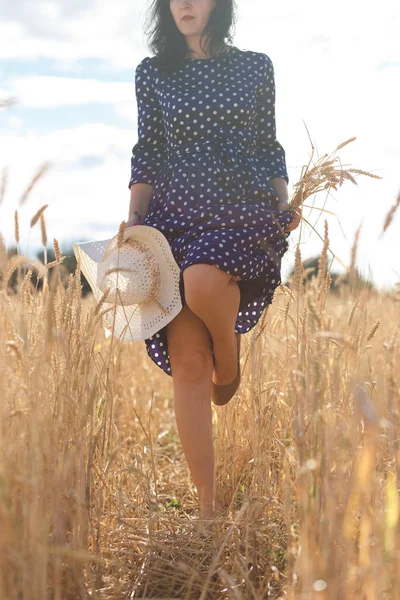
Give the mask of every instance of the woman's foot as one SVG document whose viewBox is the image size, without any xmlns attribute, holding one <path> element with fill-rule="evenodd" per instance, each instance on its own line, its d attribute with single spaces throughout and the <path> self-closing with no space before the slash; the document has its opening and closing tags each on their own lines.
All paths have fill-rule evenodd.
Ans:
<svg viewBox="0 0 400 600">
<path fill-rule="evenodd" d="M 225 506 L 218 494 L 213 506 L 212 502 L 200 502 L 200 519 L 211 520 L 220 516 L 224 512 Z"/>
<path fill-rule="evenodd" d="M 200 518 L 203 520 L 212 520 L 220 516 L 223 511 L 223 507 L 221 505 L 213 507 L 212 505 L 204 505 L 200 510 Z"/>
<path fill-rule="evenodd" d="M 225 385 L 233 382 L 237 375 L 238 369 L 238 359 L 237 355 L 238 351 L 237 335 L 234 331 L 230 339 L 214 344 L 213 350 L 214 358 L 214 368 L 212 378 L 212 382 L 217 385 Z"/>
<path fill-rule="evenodd" d="M 213 403 L 219 406 L 222 406 L 226 404 L 233 398 L 239 387 L 241 380 L 240 355 L 240 346 L 241 338 L 239 333 L 236 333 L 236 375 L 234 379 L 227 383 L 223 384 L 216 384 L 213 378 L 211 384 L 211 398 Z"/>
</svg>

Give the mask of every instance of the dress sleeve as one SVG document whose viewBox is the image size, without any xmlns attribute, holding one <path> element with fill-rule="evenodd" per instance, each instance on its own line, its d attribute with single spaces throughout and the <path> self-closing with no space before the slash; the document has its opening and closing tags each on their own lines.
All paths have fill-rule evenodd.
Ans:
<svg viewBox="0 0 400 600">
<path fill-rule="evenodd" d="M 148 183 L 153 185 L 166 154 L 166 139 L 160 104 L 156 96 L 151 79 L 150 57 L 146 57 L 137 65 L 135 73 L 135 85 L 137 106 L 138 142 L 132 147 L 131 164 L 131 175 L 128 187 L 136 183 Z"/>
<path fill-rule="evenodd" d="M 276 139 L 275 98 L 276 95 L 273 64 L 269 56 L 263 53 L 263 67 L 262 82 L 257 94 L 256 117 L 256 130 L 257 146 L 259 154 L 265 158 L 265 162 L 270 179 L 276 177 L 284 178 L 288 184 L 289 181 L 286 164 L 285 151 L 281 144 Z"/>
</svg>

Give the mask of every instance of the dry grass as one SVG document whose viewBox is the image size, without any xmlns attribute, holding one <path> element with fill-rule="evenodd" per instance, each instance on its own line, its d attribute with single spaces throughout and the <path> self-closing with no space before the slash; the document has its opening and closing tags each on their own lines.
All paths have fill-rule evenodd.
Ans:
<svg viewBox="0 0 400 600">
<path fill-rule="evenodd" d="M 225 407 L 212 407 L 218 487 L 230 510 L 222 520 L 205 530 L 198 521 L 197 497 L 179 441 L 173 410 L 172 380 L 148 359 L 143 342 L 124 345 L 104 337 L 101 324 L 102 306 L 82 297 L 79 266 L 74 274 L 67 275 L 58 241 L 53 240 L 57 260 L 45 265 L 19 254 L 11 260 L 0 242 L 0 394 L 0 598 L 9 600 L 174 598 L 229 599 L 267 598 L 352 600 L 358 598 L 387 600 L 400 597 L 399 484 L 400 319 L 398 293 L 383 293 L 346 286 L 338 297 L 329 294 L 330 276 L 325 274 L 329 239 L 326 226 L 318 276 L 307 282 L 298 245 L 292 286 L 278 288 L 273 304 L 253 330 L 244 336 L 240 393 Z M 40 221 L 44 247 L 47 240 L 43 207 L 31 222 Z M 16 294 L 8 285 L 14 270 L 19 270 Z M 35 270 L 43 286 L 38 290 L 31 281 Z M 14 226 L 19 240 L 18 212 Z"/>
<path fill-rule="evenodd" d="M 384 234 L 392 222 L 396 213 L 400 206 L 400 191 L 395 202 L 387 214 L 383 227 L 382 234 Z"/>
<path fill-rule="evenodd" d="M 230 504 L 229 514 L 210 531 L 202 529 L 198 521 L 197 498 L 179 442 L 173 411 L 172 381 L 148 359 L 143 342 L 124 346 L 103 338 L 100 309 L 90 297 L 81 301 L 80 272 L 62 278 L 61 252 L 57 243 L 57 264 L 37 270 L 44 284 L 40 291 L 33 288 L 31 276 L 35 263 L 23 266 L 17 294 L 1 292 L 0 521 L 0 598 L 168 598 L 396 598 L 400 592 L 398 527 L 399 345 L 399 297 L 366 290 L 356 295 L 348 287 L 339 298 L 329 295 L 329 280 L 320 276 L 305 284 L 298 249 L 293 289 L 280 287 L 270 310 L 256 328 L 244 336 L 243 379 L 239 395 L 225 408 L 213 407 L 218 486 L 224 499 Z M 1 252 L 2 281 L 15 266 Z M 326 230 L 322 261 L 329 241 Z"/>
<path fill-rule="evenodd" d="M 352 168 L 345 169 L 339 157 L 334 154 L 350 143 L 356 140 L 356 136 L 339 144 L 331 155 L 325 154 L 314 162 L 314 154 L 315 148 L 310 139 L 311 149 L 310 159 L 307 165 L 303 167 L 299 181 L 294 186 L 294 194 L 290 201 L 291 207 L 295 209 L 301 207 L 306 199 L 322 191 L 329 192 L 332 188 L 336 191 L 340 187 L 348 180 L 357 186 L 356 175 L 362 175 L 370 178 L 381 179 L 379 176 L 364 170 Z"/>
</svg>

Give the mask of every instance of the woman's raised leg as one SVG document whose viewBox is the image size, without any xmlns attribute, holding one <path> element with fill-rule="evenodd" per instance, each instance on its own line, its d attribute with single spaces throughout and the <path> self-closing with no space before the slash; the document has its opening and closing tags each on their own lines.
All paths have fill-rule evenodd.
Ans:
<svg viewBox="0 0 400 600">
<path fill-rule="evenodd" d="M 201 319 L 207 328 L 211 336 L 215 360 L 215 367 L 213 380 L 215 384 L 220 385 L 228 384 L 235 379 L 237 372 L 237 342 L 235 332 L 235 325 L 240 303 L 240 289 L 237 283 L 238 277 L 234 277 L 214 265 L 206 264 L 195 264 L 186 268 L 183 272 L 183 276 L 185 292 L 185 299 L 192 312 Z"/>
</svg>

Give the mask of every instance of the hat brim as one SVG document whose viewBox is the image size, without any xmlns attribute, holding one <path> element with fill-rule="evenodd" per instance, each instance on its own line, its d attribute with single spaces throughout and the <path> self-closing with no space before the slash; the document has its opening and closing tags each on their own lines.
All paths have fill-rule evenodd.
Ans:
<svg viewBox="0 0 400 600">
<path fill-rule="evenodd" d="M 138 226 L 125 227 L 124 241 L 131 238 L 144 242 L 154 255 L 160 267 L 161 281 L 157 300 L 133 305 L 122 305 L 104 302 L 101 311 L 105 313 L 102 318 L 106 337 L 112 335 L 124 342 L 129 342 L 146 339 L 151 337 L 171 321 L 182 310 L 182 303 L 179 283 L 180 279 L 180 268 L 176 262 L 167 239 L 162 233 L 154 227 L 142 225 Z M 81 269 L 91 288 L 96 301 L 99 302 L 103 295 L 97 284 L 97 273 L 98 265 L 102 260 L 106 250 L 115 245 L 117 236 L 105 240 L 78 242 L 73 245 L 74 254 L 80 262 Z"/>
</svg>

